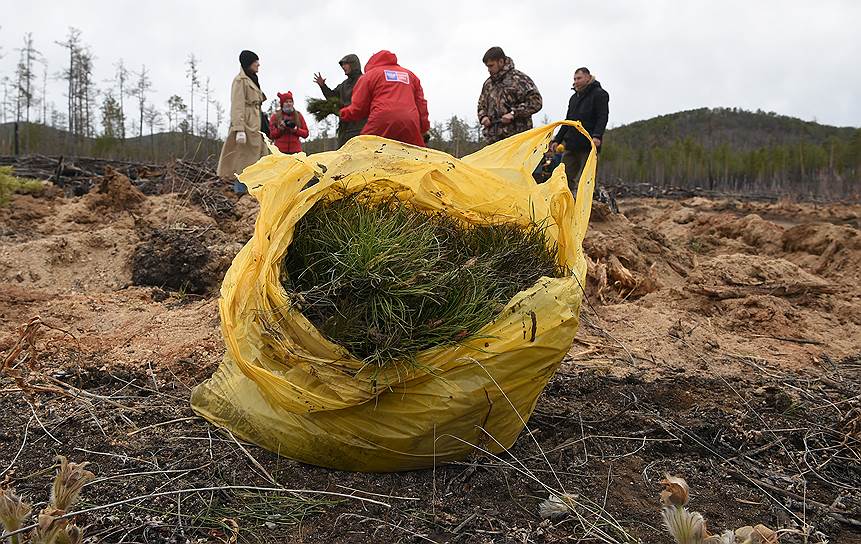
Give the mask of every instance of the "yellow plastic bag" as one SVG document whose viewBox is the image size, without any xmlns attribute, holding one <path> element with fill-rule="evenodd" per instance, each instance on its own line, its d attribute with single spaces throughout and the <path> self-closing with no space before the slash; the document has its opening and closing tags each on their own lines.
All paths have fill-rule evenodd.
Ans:
<svg viewBox="0 0 861 544">
<path fill-rule="evenodd" d="M 537 398 L 569 349 L 576 332 L 586 266 L 582 245 L 590 214 L 596 164 L 594 147 L 583 170 L 575 203 L 560 167 L 546 184 L 536 184 L 531 176 L 555 127 L 568 123 L 588 137 L 578 123 L 561 122 L 516 135 L 459 160 L 445 153 L 371 136 L 354 138 L 338 151 L 311 155 L 283 155 L 275 149 L 239 176 L 261 204 L 254 235 L 233 261 L 221 287 L 220 314 L 227 353 L 215 374 L 191 393 L 193 411 L 242 438 L 299 461 L 344 470 L 385 472 L 416 469 L 466 457 L 477 445 L 498 453 L 513 444 L 534 408 Z M 415 369 L 394 368 L 376 375 L 342 348 L 326 340 L 291 303 L 279 280 L 281 264 L 298 221 L 318 200 L 339 198 L 358 191 L 384 198 L 394 195 L 420 209 L 445 213 L 471 223 L 502 220 L 519 224 L 548 219 L 547 235 L 558 243 L 558 261 L 573 270 L 572 277 L 540 279 L 535 286 L 517 294 L 497 318 L 464 344 L 430 349 L 419 354 Z M 302 190 L 314 178 L 318 183 Z"/>
</svg>

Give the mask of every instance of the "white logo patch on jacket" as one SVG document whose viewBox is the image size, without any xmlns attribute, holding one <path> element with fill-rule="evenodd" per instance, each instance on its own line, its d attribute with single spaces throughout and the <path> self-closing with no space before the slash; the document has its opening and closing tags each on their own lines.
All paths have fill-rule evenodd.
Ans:
<svg viewBox="0 0 861 544">
<path fill-rule="evenodd" d="M 385 76 L 385 81 L 400 82 L 405 84 L 409 84 L 410 82 L 408 73 L 399 71 L 391 70 L 384 70 Z"/>
</svg>

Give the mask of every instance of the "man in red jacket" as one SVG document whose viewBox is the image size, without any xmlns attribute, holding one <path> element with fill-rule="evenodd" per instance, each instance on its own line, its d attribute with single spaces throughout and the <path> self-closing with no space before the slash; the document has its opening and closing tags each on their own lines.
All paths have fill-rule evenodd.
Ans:
<svg viewBox="0 0 861 544">
<path fill-rule="evenodd" d="M 309 132 L 302 114 L 295 110 L 292 92 L 288 91 L 286 94 L 278 93 L 280 104 L 280 110 L 272 114 L 270 121 L 270 136 L 279 150 L 284 154 L 298 153 L 302 151 L 301 138 L 308 138 Z"/>
<path fill-rule="evenodd" d="M 426 145 L 423 136 L 430 128 L 427 105 L 419 79 L 410 71 L 398 65 L 396 55 L 385 49 L 373 55 L 365 65 L 365 74 L 359 78 L 353 90 L 351 105 L 340 109 L 340 118 L 345 121 L 353 121 L 367 118 L 367 122 L 361 132 L 362 135 L 375 135 L 422 147 Z"/>
</svg>

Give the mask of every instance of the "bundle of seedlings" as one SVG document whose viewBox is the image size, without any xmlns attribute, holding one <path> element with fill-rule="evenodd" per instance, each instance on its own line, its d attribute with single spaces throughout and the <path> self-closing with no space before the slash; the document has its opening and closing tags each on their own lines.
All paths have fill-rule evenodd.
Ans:
<svg viewBox="0 0 861 544">
<path fill-rule="evenodd" d="M 283 262 L 282 283 L 293 301 L 311 323 L 329 340 L 346 348 L 354 356 L 374 366 L 414 362 L 417 353 L 433 347 L 456 344 L 472 337 L 494 319 L 515 294 L 534 285 L 542 276 L 561 277 L 568 272 L 557 264 L 556 247 L 549 245 L 542 225 L 532 224 L 527 227 L 505 224 L 466 225 L 441 213 L 427 214 L 397 200 L 371 204 L 360 195 L 316 204 L 297 225 L 293 241 Z"/>
<path fill-rule="evenodd" d="M 339 116 L 342 105 L 340 99 L 337 97 L 330 97 L 325 99 L 313 98 L 307 98 L 306 102 L 307 110 L 314 118 L 317 122 L 321 122 L 330 115 Z"/>
</svg>

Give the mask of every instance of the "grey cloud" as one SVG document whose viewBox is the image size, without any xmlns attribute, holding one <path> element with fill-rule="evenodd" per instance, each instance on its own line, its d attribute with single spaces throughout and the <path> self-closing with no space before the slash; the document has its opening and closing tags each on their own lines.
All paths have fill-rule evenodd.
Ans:
<svg viewBox="0 0 861 544">
<path fill-rule="evenodd" d="M 231 79 L 238 71 L 237 53 L 246 47 L 261 55 L 261 82 L 267 95 L 291 89 L 301 105 L 305 97 L 319 94 L 311 76 L 321 70 L 331 83 L 343 78 L 336 61 L 346 53 L 356 52 L 364 62 L 378 49 L 390 49 L 422 79 L 433 121 L 456 115 L 473 120 L 477 95 L 486 76 L 480 56 L 490 45 L 501 45 L 521 69 L 534 78 L 543 95 L 545 107 L 535 119 L 563 117 L 575 66 L 588 65 L 611 93 L 611 126 L 685 109 L 706 106 L 733 106 L 767 110 L 836 125 L 861 126 L 861 72 L 855 66 L 861 50 L 857 23 L 861 18 L 861 2 L 830 0 L 814 4 L 798 1 L 719 2 L 547 1 L 532 3 L 508 1 L 480 2 L 455 1 L 421 2 L 395 1 L 250 4 L 224 1 L 160 2 L 94 1 L 61 4 L 39 0 L 5 11 L 0 28 L 0 75 L 12 75 L 23 33 L 32 31 L 38 48 L 45 54 L 52 74 L 63 68 L 64 51 L 53 42 L 64 37 L 69 26 L 79 27 L 95 55 L 96 79 L 100 85 L 112 77 L 112 66 L 120 57 L 134 70 L 145 64 L 151 69 L 154 88 L 153 100 L 162 107 L 172 93 L 188 98 L 184 61 L 193 51 L 225 108 Z M 49 98 L 61 109 L 64 102 L 62 82 L 49 82 Z"/>
</svg>

